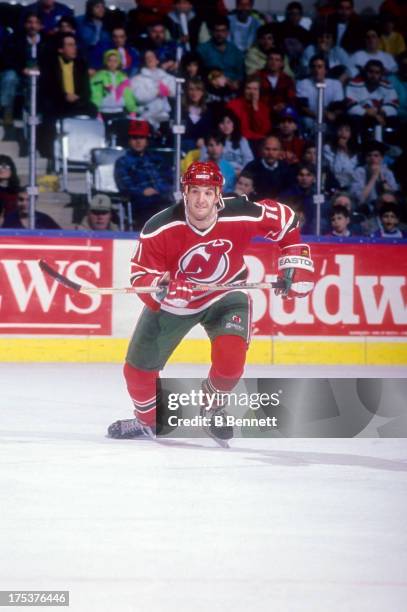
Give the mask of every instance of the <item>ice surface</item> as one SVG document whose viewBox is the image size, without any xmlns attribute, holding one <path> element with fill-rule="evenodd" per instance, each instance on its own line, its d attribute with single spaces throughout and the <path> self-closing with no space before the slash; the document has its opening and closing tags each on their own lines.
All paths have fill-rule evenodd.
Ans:
<svg viewBox="0 0 407 612">
<path fill-rule="evenodd" d="M 0 368 L 0 488 L 0 589 L 70 589 L 72 612 L 131 612 L 265 612 L 404 612 L 407 608 L 407 540 L 406 533 L 407 453 L 405 441 L 388 439 L 316 440 L 308 439 L 236 440 L 229 451 L 216 448 L 211 440 L 196 440 L 175 446 L 155 444 L 149 441 L 115 441 L 104 438 L 107 424 L 132 413 L 118 365 L 2 364 Z M 336 368 L 273 368 L 274 376 L 346 376 L 350 372 Z M 351 369 L 351 375 L 401 376 L 396 369 Z M 206 368 L 168 368 L 171 375 L 203 376 Z M 271 375 L 261 368 L 249 368 L 246 375 Z"/>
</svg>

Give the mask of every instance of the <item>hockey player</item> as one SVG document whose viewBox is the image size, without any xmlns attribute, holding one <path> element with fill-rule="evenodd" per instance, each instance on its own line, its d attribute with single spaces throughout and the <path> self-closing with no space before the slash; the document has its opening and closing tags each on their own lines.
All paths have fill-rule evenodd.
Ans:
<svg viewBox="0 0 407 612">
<path fill-rule="evenodd" d="M 242 375 L 250 337 L 251 317 L 250 296 L 242 290 L 193 292 L 193 285 L 243 282 L 247 276 L 244 255 L 253 236 L 259 236 L 279 243 L 281 250 L 278 266 L 279 273 L 284 281 L 284 288 L 275 291 L 287 298 L 304 297 L 313 289 L 313 265 L 309 247 L 301 242 L 296 216 L 290 208 L 276 201 L 266 200 L 257 203 L 249 200 L 244 196 L 223 198 L 221 192 L 224 178 L 215 162 L 193 162 L 182 177 L 183 201 L 160 212 L 148 221 L 141 232 L 136 252 L 132 260 L 131 281 L 134 286 L 167 285 L 160 294 L 140 294 L 145 305 L 129 345 L 124 371 L 128 391 L 133 402 L 135 418 L 115 422 L 109 427 L 108 434 L 115 438 L 132 438 L 155 430 L 156 408 L 156 380 L 170 356 L 186 334 L 198 323 L 203 326 L 211 342 L 211 367 L 202 388 L 209 393 L 226 393 L 232 390 Z M 218 404 L 209 411 L 210 424 L 206 432 L 213 437 L 227 439 L 233 436 L 233 428 L 224 426 L 216 427 L 214 416 L 224 416 L 224 407 Z"/>
</svg>

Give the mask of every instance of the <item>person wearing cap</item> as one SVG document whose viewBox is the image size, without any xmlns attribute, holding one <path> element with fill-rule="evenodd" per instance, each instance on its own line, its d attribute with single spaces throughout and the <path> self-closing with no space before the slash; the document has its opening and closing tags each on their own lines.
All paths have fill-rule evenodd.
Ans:
<svg viewBox="0 0 407 612">
<path fill-rule="evenodd" d="M 384 161 L 385 152 L 387 147 L 384 143 L 376 141 L 369 141 L 365 147 L 365 164 L 356 168 L 350 190 L 351 195 L 355 198 L 359 206 L 364 206 L 369 214 L 373 214 L 374 204 L 375 200 L 381 195 L 386 192 L 394 192 L 398 190 L 398 186 L 393 173 L 388 167 Z"/>
<path fill-rule="evenodd" d="M 277 127 L 277 131 L 281 144 L 282 152 L 282 156 L 281 158 L 289 164 L 297 164 L 301 159 L 304 151 L 305 143 L 304 139 L 298 136 L 298 130 L 299 118 L 297 112 L 292 107 L 286 107 L 279 116 Z"/>
<path fill-rule="evenodd" d="M 138 321 L 127 352 L 124 375 L 136 418 L 117 421 L 108 427 L 108 435 L 113 438 L 135 438 L 145 435 L 154 436 L 156 423 L 157 380 L 168 359 L 185 336 L 198 324 L 203 327 L 211 343 L 211 364 L 207 377 L 201 384 L 205 394 L 221 396 L 210 404 L 203 402 L 199 405 L 200 415 L 208 418 L 201 424 L 205 432 L 222 445 L 233 436 L 233 428 L 225 419 L 225 402 L 243 373 L 250 338 L 251 318 L 251 300 L 246 291 L 240 289 L 238 283 L 247 280 L 248 272 L 244 257 L 255 235 L 278 244 L 281 250 L 277 271 L 282 284 L 274 291 L 285 298 L 305 298 L 312 291 L 314 284 L 314 269 L 309 246 L 301 243 L 296 216 L 290 208 L 273 200 L 255 202 L 245 197 L 222 197 L 224 178 L 214 161 L 196 161 L 189 166 L 181 179 L 182 199 L 148 221 L 142 229 L 131 264 L 131 282 L 134 287 L 157 287 L 157 292 L 138 294 L 145 306 Z M 223 282 L 236 284 L 231 291 L 218 288 Z M 210 285 L 213 290 L 199 290 L 199 285 Z"/>
<path fill-rule="evenodd" d="M 160 153 L 149 150 L 150 127 L 147 121 L 133 120 L 129 126 L 129 147 L 125 154 L 116 161 L 114 175 L 117 186 L 123 196 L 131 201 L 135 229 L 140 229 L 148 219 L 159 211 L 172 203 L 172 173 L 170 164 Z"/>
<path fill-rule="evenodd" d="M 77 228 L 77 229 L 90 231 L 118 231 L 118 226 L 112 222 L 112 204 L 110 198 L 104 194 L 97 194 L 92 197 L 89 203 L 88 211 L 85 217 Z"/>
</svg>

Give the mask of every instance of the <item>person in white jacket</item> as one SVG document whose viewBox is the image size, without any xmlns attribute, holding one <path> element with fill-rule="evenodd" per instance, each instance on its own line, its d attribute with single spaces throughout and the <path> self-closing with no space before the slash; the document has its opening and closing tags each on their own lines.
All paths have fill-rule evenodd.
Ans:
<svg viewBox="0 0 407 612">
<path fill-rule="evenodd" d="M 138 102 L 138 114 L 140 118 L 149 122 L 155 130 L 159 130 L 161 122 L 169 121 L 171 108 L 167 98 L 175 96 L 176 82 L 175 77 L 159 67 L 159 60 L 154 50 L 146 50 L 144 54 L 143 66 L 139 74 L 138 74 L 131 79 L 131 88 Z"/>
</svg>

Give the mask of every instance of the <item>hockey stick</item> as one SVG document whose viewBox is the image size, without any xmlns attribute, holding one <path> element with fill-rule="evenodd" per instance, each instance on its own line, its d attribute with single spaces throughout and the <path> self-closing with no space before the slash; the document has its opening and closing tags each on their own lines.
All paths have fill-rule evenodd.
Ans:
<svg viewBox="0 0 407 612">
<path fill-rule="evenodd" d="M 124 287 L 120 288 L 108 287 L 101 288 L 82 285 L 71 280 L 58 272 L 43 260 L 39 260 L 39 268 L 58 282 L 66 287 L 78 292 L 85 294 L 111 295 L 116 294 L 130 294 L 155 293 L 165 288 L 165 285 L 161 285 L 141 287 Z M 264 289 L 285 288 L 284 280 L 275 282 L 249 283 L 208 285 L 198 284 L 192 287 L 193 291 L 231 290 L 242 289 L 246 290 L 251 289 Z"/>
</svg>

